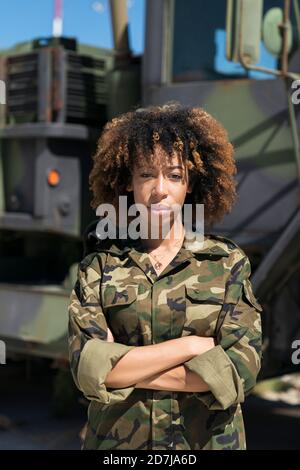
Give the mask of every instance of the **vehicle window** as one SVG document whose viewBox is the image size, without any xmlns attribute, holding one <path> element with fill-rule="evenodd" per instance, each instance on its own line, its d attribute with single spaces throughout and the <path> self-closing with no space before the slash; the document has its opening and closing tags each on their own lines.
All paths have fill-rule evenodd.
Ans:
<svg viewBox="0 0 300 470">
<path fill-rule="evenodd" d="M 204 0 L 174 0 L 174 13 L 171 74 L 173 82 L 184 81 L 213 80 L 221 79 L 244 78 L 268 79 L 276 77 L 272 75 L 255 71 L 247 71 L 239 63 L 231 62 L 226 59 L 226 33 L 225 29 L 226 15 L 226 0 L 219 2 L 216 9 L 216 2 Z M 262 42 L 261 47 L 260 61 L 257 65 L 275 69 L 279 68 L 278 59 L 269 52 Z M 299 31 L 292 1 L 291 18 L 294 36 L 294 43 L 300 46 Z M 264 14 L 272 7 L 283 7 L 283 0 L 264 0 Z"/>
</svg>

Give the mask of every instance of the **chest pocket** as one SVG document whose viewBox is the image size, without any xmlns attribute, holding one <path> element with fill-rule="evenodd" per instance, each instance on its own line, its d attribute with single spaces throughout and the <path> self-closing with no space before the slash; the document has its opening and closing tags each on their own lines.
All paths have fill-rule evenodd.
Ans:
<svg viewBox="0 0 300 470">
<path fill-rule="evenodd" d="M 137 302 L 138 286 L 136 285 L 127 285 L 123 287 L 107 284 L 101 286 L 101 293 L 102 305 L 108 326 L 112 332 L 113 335 L 116 342 L 120 342 L 124 344 L 135 344 L 132 339 L 136 333 L 138 328 Z"/>
<path fill-rule="evenodd" d="M 189 287 L 187 285 L 185 289 L 186 293 L 186 320 L 183 334 L 191 334 L 201 336 L 213 336 L 218 316 L 222 308 L 224 300 L 225 289 L 219 288 L 203 289 L 196 287 Z"/>
<path fill-rule="evenodd" d="M 129 305 L 136 300 L 137 294 L 138 286 L 134 285 L 127 285 L 123 288 L 118 288 L 114 285 L 106 285 L 102 287 L 102 303 L 104 308 L 117 307 L 124 305 Z"/>
</svg>

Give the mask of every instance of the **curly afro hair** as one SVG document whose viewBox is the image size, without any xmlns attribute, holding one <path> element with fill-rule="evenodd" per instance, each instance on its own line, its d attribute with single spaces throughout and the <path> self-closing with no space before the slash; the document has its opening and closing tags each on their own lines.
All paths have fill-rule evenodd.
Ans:
<svg viewBox="0 0 300 470">
<path fill-rule="evenodd" d="M 166 158 L 174 156 L 174 151 L 179 153 L 183 163 L 187 167 L 189 180 L 193 188 L 191 193 L 187 193 L 185 203 L 203 203 L 205 210 L 205 222 L 209 226 L 222 219 L 226 213 L 229 213 L 236 198 L 236 185 L 234 177 L 236 170 L 233 145 L 229 142 L 227 132 L 221 124 L 203 109 L 199 107 L 187 107 L 175 102 L 170 102 L 162 106 L 151 106 L 134 110 L 121 115 L 106 123 L 98 140 L 96 152 L 93 156 L 93 167 L 90 173 L 89 182 L 93 196 L 91 207 L 95 209 L 102 203 L 109 203 L 113 204 L 118 215 L 118 201 L 120 195 L 128 195 L 128 205 L 133 204 L 133 193 L 126 191 L 127 184 L 130 182 L 134 164 L 147 165 L 153 158 L 154 146 L 158 144 L 164 151 Z"/>
</svg>

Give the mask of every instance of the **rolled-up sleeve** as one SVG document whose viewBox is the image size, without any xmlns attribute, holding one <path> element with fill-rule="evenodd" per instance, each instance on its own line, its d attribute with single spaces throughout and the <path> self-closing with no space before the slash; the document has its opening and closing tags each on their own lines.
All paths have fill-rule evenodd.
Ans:
<svg viewBox="0 0 300 470">
<path fill-rule="evenodd" d="M 231 274 L 226 284 L 224 303 L 219 318 L 216 331 L 216 346 L 202 354 L 194 357 L 183 364 L 190 370 L 198 374 L 207 384 L 209 388 L 209 392 L 195 392 L 195 396 L 204 403 L 206 407 L 212 410 L 226 409 L 243 401 L 256 384 L 256 379 L 261 367 L 262 348 L 261 314 L 263 310 L 254 295 L 249 277 L 251 273 L 251 266 L 248 258 L 242 251 L 243 255 L 232 268 Z"/>
<path fill-rule="evenodd" d="M 70 366 L 72 375 L 76 385 L 88 399 L 111 405 L 127 398 L 134 391 L 134 386 L 123 388 L 106 388 L 105 380 L 107 375 L 121 358 L 134 347 L 115 342 L 107 342 L 107 336 L 108 328 L 105 316 L 102 309 L 99 288 L 101 280 L 101 262 L 97 254 L 87 256 L 82 262 L 78 264 L 77 279 L 71 294 L 68 310 L 69 318 L 69 326 L 68 337 Z"/>
</svg>

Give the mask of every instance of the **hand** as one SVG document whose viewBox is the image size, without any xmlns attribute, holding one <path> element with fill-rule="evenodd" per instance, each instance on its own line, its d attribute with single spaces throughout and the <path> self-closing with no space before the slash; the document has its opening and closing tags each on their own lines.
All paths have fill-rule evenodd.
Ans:
<svg viewBox="0 0 300 470">
<path fill-rule="evenodd" d="M 107 342 L 114 342 L 114 338 L 110 329 L 108 327 L 107 330 L 107 334 L 108 332 L 107 338 Z"/>
</svg>

